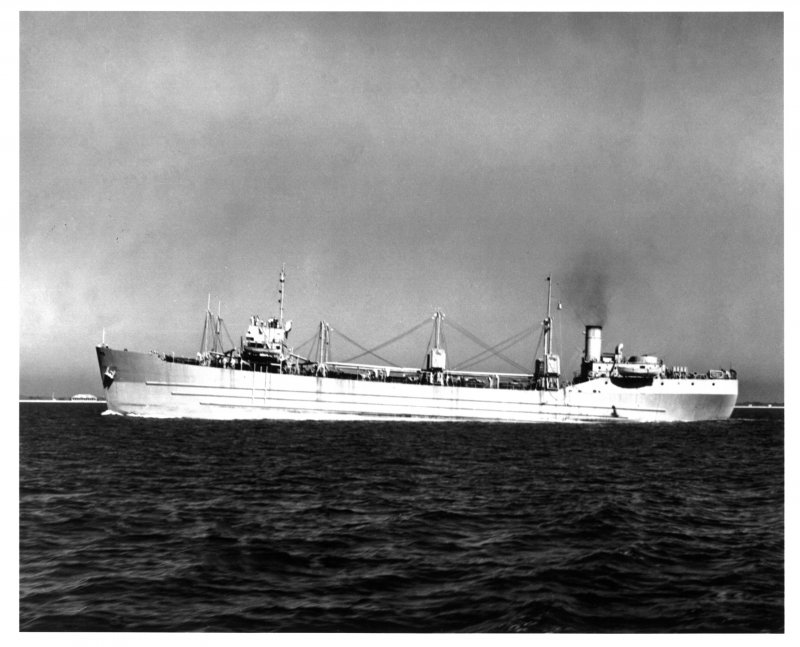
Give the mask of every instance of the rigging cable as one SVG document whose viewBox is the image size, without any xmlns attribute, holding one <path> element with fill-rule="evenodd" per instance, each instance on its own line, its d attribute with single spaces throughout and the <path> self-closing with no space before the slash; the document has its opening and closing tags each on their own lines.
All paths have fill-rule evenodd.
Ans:
<svg viewBox="0 0 800 647">
<path fill-rule="evenodd" d="M 491 354 L 495 354 L 495 351 L 504 351 L 518 343 L 531 334 L 531 329 L 527 328 L 498 343 L 490 349 L 484 350 L 477 354 L 464 360 L 455 366 L 453 370 L 467 369 L 484 360 Z"/>
<path fill-rule="evenodd" d="M 302 358 L 309 362 L 308 357 L 312 356 L 313 345 L 317 341 L 318 335 L 315 334 L 298 346 L 296 350 L 292 353 L 299 357 L 300 357 L 299 352 L 308 344 L 312 344 L 307 354 L 309 356 Z"/>
<path fill-rule="evenodd" d="M 222 323 L 223 330 L 224 330 L 227 336 L 229 341 L 233 351 L 234 348 L 235 350 L 236 345 L 231 336 L 228 330 L 224 319 L 220 318 L 220 322 Z"/>
<path fill-rule="evenodd" d="M 391 339 L 376 346 L 371 349 L 367 349 L 364 347 L 345 336 L 341 331 L 336 330 L 340 335 L 363 351 L 365 351 L 345 361 L 346 364 L 367 355 L 372 355 L 384 361 L 388 361 L 376 354 L 375 351 L 379 350 L 397 341 L 421 328 L 429 323 L 429 318 L 427 318 L 410 329 L 396 336 Z M 393 366 L 396 365 L 390 362 L 388 362 Z"/>
<path fill-rule="evenodd" d="M 449 322 L 454 328 L 475 343 L 483 348 L 487 351 L 493 352 L 496 356 L 525 373 L 529 370 L 515 361 L 499 352 L 491 351 L 491 347 L 454 321 L 450 318 Z"/>
<path fill-rule="evenodd" d="M 544 328 L 540 329 L 540 333 L 534 352 L 534 365 L 535 363 L 535 359 L 538 355 L 539 354 L 539 350 L 542 346 L 543 344 L 544 332 Z"/>
<path fill-rule="evenodd" d="M 364 352 L 348 360 L 343 363 L 350 363 L 354 359 L 362 357 L 365 355 L 371 355 L 390 366 L 396 367 L 397 365 L 385 358 L 359 344 L 336 328 L 331 328 L 331 331 L 335 332 L 347 341 L 360 349 Z"/>
<path fill-rule="evenodd" d="M 318 356 L 318 349 L 317 345 L 319 340 L 317 336 L 315 334 L 315 340 L 313 341 L 311 346 L 308 351 L 308 357 L 311 358 Z"/>
<path fill-rule="evenodd" d="M 208 324 L 209 313 L 208 309 L 205 314 L 201 345 L 201 353 L 206 353 L 206 344 Z"/>
</svg>

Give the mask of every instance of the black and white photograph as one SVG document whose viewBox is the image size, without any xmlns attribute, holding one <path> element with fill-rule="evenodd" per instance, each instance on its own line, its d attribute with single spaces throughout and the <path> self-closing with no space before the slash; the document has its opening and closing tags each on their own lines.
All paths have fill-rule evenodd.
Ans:
<svg viewBox="0 0 800 647">
<path fill-rule="evenodd" d="M 783 11 L 591 11 L 437 7 L 299 10 L 289 7 L 92 11 L 22 10 L 13 17 L 18 37 L 18 501 L 18 633 L 255 634 L 785 634 L 785 550 L 784 327 L 784 15 Z"/>
</svg>

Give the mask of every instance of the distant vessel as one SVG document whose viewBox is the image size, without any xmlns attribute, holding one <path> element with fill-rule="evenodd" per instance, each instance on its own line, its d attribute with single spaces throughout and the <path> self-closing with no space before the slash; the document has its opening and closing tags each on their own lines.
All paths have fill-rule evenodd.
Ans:
<svg viewBox="0 0 800 647">
<path fill-rule="evenodd" d="M 585 348 L 579 372 L 570 384 L 561 382 L 560 357 L 552 351 L 552 283 L 548 280 L 547 314 L 542 323 L 544 348 L 531 373 L 480 372 L 449 369 L 442 341 L 443 314 L 438 310 L 433 316 L 433 333 L 423 369 L 336 361 L 329 357 L 331 326 L 320 321 L 315 358 L 296 355 L 286 342 L 292 323 L 284 320 L 285 270 L 281 270 L 279 282 L 279 316 L 265 320 L 254 315 L 239 346 L 224 351 L 221 339 L 222 318 L 207 310 L 202 346 L 196 357 L 180 357 L 155 351 L 147 353 L 113 349 L 103 343 L 96 350 L 109 412 L 132 415 L 213 419 L 280 419 L 325 420 L 375 419 L 509 421 L 514 422 L 687 421 L 729 418 L 738 395 L 738 381 L 735 370 L 712 370 L 698 375 L 681 366 L 668 367 L 653 355 L 623 356 L 621 343 L 613 353 L 602 352 L 602 328 L 597 325 L 585 326 Z"/>
<path fill-rule="evenodd" d="M 91 394 L 76 394 L 71 397 L 69 401 L 76 402 L 98 402 L 98 398 Z"/>
</svg>

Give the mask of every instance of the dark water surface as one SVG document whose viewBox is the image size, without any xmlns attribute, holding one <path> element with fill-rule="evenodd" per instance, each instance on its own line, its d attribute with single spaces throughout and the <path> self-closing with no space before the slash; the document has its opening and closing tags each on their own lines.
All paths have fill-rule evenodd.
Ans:
<svg viewBox="0 0 800 647">
<path fill-rule="evenodd" d="M 221 422 L 167 421 L 101 416 L 102 404 L 20 404 L 20 629 L 25 630 L 115 631 L 582 632 L 782 632 L 784 627 L 783 414 L 779 410 L 724 422 L 681 424 L 565 425 Z"/>
</svg>

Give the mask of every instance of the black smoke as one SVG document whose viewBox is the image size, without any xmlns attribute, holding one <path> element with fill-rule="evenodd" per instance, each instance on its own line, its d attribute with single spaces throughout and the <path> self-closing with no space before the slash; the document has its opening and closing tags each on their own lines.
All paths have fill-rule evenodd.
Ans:
<svg viewBox="0 0 800 647">
<path fill-rule="evenodd" d="M 591 245 L 573 258 L 580 259 L 566 269 L 563 276 L 553 276 L 559 300 L 585 325 L 597 325 L 604 326 L 607 322 L 610 302 L 614 295 L 615 289 L 622 287 L 629 258 L 624 249 L 613 246 Z"/>
</svg>

